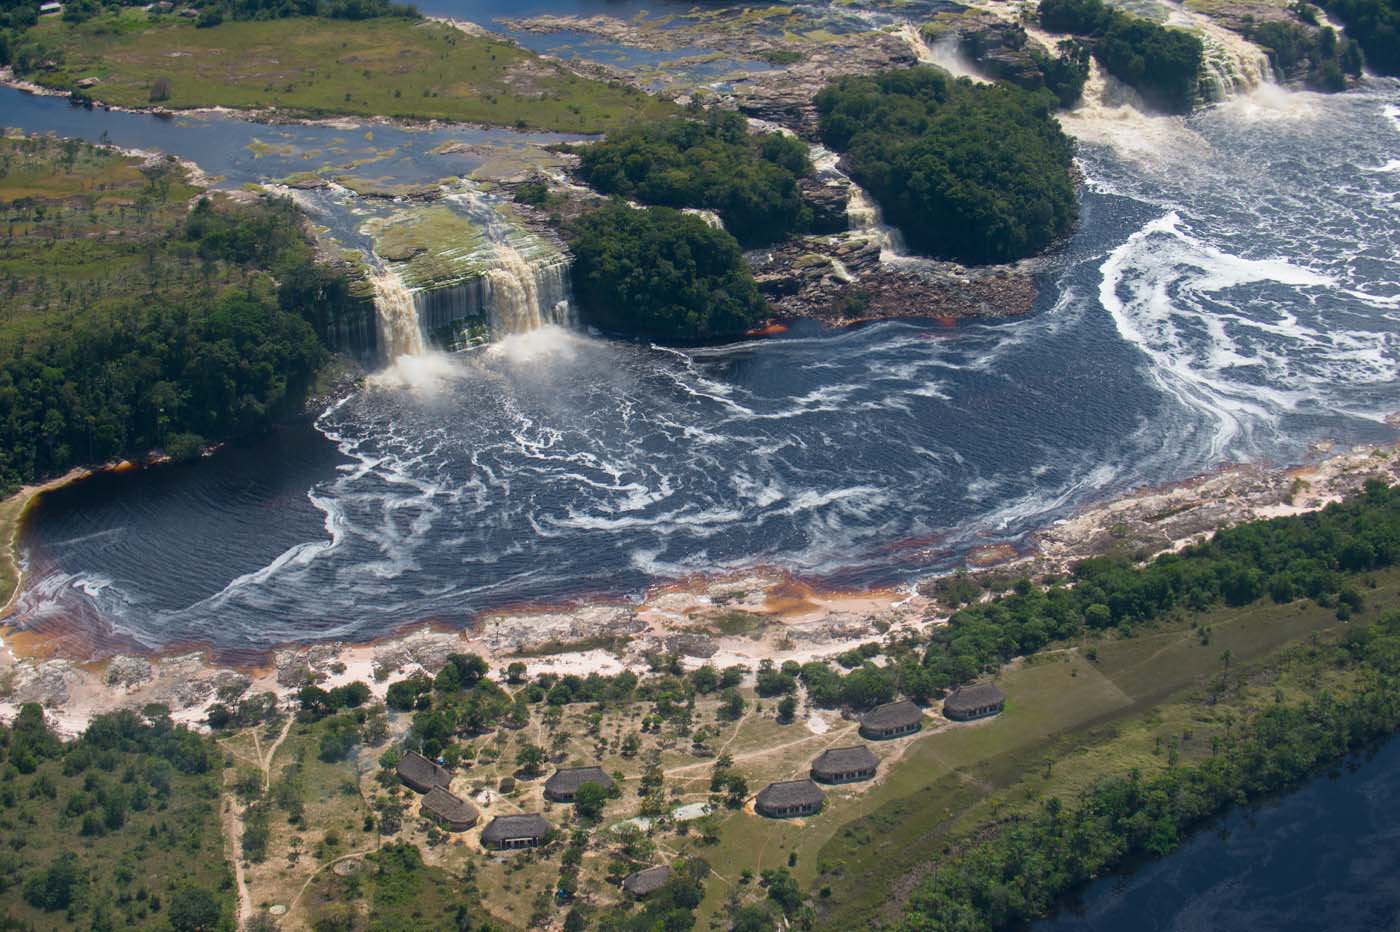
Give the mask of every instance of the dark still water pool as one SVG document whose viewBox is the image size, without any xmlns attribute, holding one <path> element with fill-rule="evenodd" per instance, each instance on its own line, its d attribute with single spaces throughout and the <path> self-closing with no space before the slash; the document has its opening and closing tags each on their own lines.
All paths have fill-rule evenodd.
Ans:
<svg viewBox="0 0 1400 932">
<path fill-rule="evenodd" d="M 1077 905 L 1056 919 L 1034 924 L 1030 932 L 1379 932 L 1400 930 L 1400 743 L 1392 739 L 1372 760 L 1335 778 L 1320 778 L 1299 792 L 1261 808 L 1228 816 L 1216 829 L 1198 835 L 1173 854 L 1126 877 L 1105 879 L 1090 886 Z"/>
<path fill-rule="evenodd" d="M 1143 484 L 1179 480 L 1232 459 L 1295 461 L 1313 440 L 1393 440 L 1385 419 L 1400 408 L 1400 83 L 1379 82 L 1333 97 L 1268 90 L 1179 120 L 1085 107 L 1065 121 L 1081 139 L 1086 185 L 1081 228 L 1064 250 L 1042 265 L 1040 307 L 1029 319 L 944 327 L 921 321 L 884 322 L 840 333 L 799 326 L 782 338 L 684 352 L 546 328 L 469 354 L 411 359 L 319 418 L 316 434 L 288 434 L 198 465 L 99 480 L 44 498 L 21 537 L 30 572 L 17 617 L 26 626 L 72 624 L 131 637 L 148 646 L 197 641 L 238 649 L 322 637 L 369 637 L 423 618 L 461 624 L 485 608 L 589 594 L 627 595 L 677 575 L 768 563 L 838 585 L 891 584 L 952 565 L 974 545 L 1015 539 L 1082 505 Z"/>
</svg>

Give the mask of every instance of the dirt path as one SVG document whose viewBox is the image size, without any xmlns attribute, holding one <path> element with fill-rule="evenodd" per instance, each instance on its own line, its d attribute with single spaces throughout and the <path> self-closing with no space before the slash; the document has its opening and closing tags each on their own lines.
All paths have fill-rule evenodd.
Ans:
<svg viewBox="0 0 1400 932">
<path fill-rule="evenodd" d="M 255 910 L 244 867 L 241 845 L 244 827 L 244 817 L 247 807 L 239 802 L 229 785 L 236 772 L 231 771 L 225 775 L 224 788 L 229 804 L 221 816 L 225 837 L 228 843 L 228 856 L 233 869 L 238 901 L 236 921 L 240 929 L 253 918 Z M 256 766 L 261 773 L 264 794 L 270 789 L 271 767 L 277 751 L 289 734 L 295 719 L 289 714 L 275 742 L 264 753 L 256 725 L 251 731 L 254 745 L 255 758 L 228 748 L 234 757 Z"/>
<path fill-rule="evenodd" d="M 743 761 L 762 759 L 777 755 L 790 748 L 816 741 L 830 740 L 826 747 L 830 747 L 834 742 L 851 734 L 857 726 L 850 724 L 843 728 L 831 730 L 821 734 L 809 733 L 803 737 L 742 754 L 732 759 L 736 765 Z M 713 760 L 705 760 L 675 767 L 664 772 L 668 777 L 699 769 L 713 766 Z M 731 737 L 721 749 L 717 756 L 722 755 L 735 738 Z"/>
</svg>

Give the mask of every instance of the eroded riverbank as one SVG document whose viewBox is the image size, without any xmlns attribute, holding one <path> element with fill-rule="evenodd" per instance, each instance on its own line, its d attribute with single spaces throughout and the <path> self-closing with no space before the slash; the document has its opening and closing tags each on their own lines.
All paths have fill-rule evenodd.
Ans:
<svg viewBox="0 0 1400 932">
<path fill-rule="evenodd" d="M 532 674 L 643 671 L 657 652 L 678 654 L 686 666 L 742 664 L 754 669 L 759 662 L 828 658 L 899 631 L 918 632 L 945 622 L 948 612 L 937 600 L 932 580 L 905 588 L 859 592 L 828 592 L 785 573 L 759 569 L 711 578 L 696 578 L 653 589 L 638 603 L 608 601 L 555 607 L 528 607 L 484 613 L 463 631 L 416 625 L 370 643 L 324 642 L 238 656 L 195 650 L 85 658 L 80 643 L 9 629 L 0 661 L 0 682 L 6 691 L 0 714 L 13 715 L 19 704 L 39 701 L 65 733 L 79 733 L 95 713 L 156 702 L 171 706 L 177 719 L 198 726 L 221 692 L 270 691 L 286 697 L 308 681 L 334 686 L 361 679 L 381 698 L 389 680 L 420 669 L 435 673 L 451 653 L 476 652 L 497 669 L 520 660 Z M 1091 508 L 1034 536 L 1023 553 L 994 547 L 973 555 L 971 570 L 1007 579 L 1061 572 L 1079 558 L 1110 551 L 1145 555 L 1183 546 L 1229 524 L 1315 510 L 1358 490 L 1369 477 L 1400 482 L 1400 445 L 1358 447 L 1338 454 L 1320 450 L 1311 464 L 1283 469 L 1254 466 L 1227 467 L 1178 485 L 1145 491 Z"/>
</svg>

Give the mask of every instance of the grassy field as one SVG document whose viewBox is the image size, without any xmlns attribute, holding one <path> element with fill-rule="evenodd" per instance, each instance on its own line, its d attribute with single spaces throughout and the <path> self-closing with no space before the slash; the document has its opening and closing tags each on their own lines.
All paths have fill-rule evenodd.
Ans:
<svg viewBox="0 0 1400 932">
<path fill-rule="evenodd" d="M 90 94 L 105 102 L 126 106 L 276 108 L 308 114 L 380 115 L 417 120 L 442 120 L 557 131 L 594 133 L 671 112 L 673 106 L 629 88 L 580 77 L 511 43 L 467 34 L 448 25 L 395 18 L 353 21 L 314 18 L 229 22 L 205 30 L 168 18 L 149 19 L 145 12 L 136 8 L 74 26 L 50 17 L 26 35 L 42 43 L 59 67 L 25 76 L 39 83 L 68 91 L 86 76 L 100 79 Z"/>
<path fill-rule="evenodd" d="M 149 291 L 156 280 L 165 288 L 191 289 L 205 285 L 207 272 L 185 255 L 173 255 L 161 244 L 183 221 L 189 201 L 200 190 L 189 184 L 182 168 L 170 162 L 148 163 L 78 141 L 36 137 L 0 137 L 0 216 L 8 234 L 0 239 L 0 339 L 11 346 L 34 328 L 58 329 L 79 315 L 87 316 Z"/>
<path fill-rule="evenodd" d="M 1223 655 L 1229 650 L 1231 677 L 1245 677 L 1267 665 L 1282 647 L 1342 629 L 1333 611 L 1305 601 L 1282 606 L 1264 602 L 1241 609 L 1223 609 L 1146 630 L 1134 638 L 1114 638 L 1052 652 L 1008 666 L 997 681 L 1009 698 L 1004 714 L 976 724 L 935 726 L 930 718 L 918 737 L 872 745 L 883 756 L 879 782 L 828 790 L 826 809 L 818 817 L 778 822 L 743 813 L 727 818 L 718 845 L 701 852 L 720 880 L 709 883 L 699 926 L 719 920 L 736 886 L 745 897 L 742 874 L 786 865 L 795 856 L 793 871 L 803 886 L 816 891 L 824 928 L 839 929 L 869 924 L 872 915 L 890 919 L 923 872 L 952 845 L 1051 793 L 1069 800 L 1099 776 L 1138 768 L 1146 774 L 1166 766 L 1171 753 L 1184 761 L 1209 752 L 1211 736 L 1239 716 L 1243 703 L 1275 699 L 1271 677 L 1253 692 L 1232 692 L 1229 702 L 1211 703 L 1208 688 L 1224 671 Z M 768 780 L 803 775 L 812 756 L 830 742 L 813 740 L 739 763 L 754 790 Z M 1366 594 L 1374 614 L 1400 605 L 1400 573 L 1389 572 Z M 779 750 L 780 737 L 755 735 L 755 745 Z M 856 740 L 853 726 L 822 736 Z"/>
</svg>

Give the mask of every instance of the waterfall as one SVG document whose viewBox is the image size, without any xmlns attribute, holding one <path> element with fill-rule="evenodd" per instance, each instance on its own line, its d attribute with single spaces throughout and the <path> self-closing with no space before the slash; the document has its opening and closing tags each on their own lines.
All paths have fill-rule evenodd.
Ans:
<svg viewBox="0 0 1400 932">
<path fill-rule="evenodd" d="M 568 282 L 569 263 L 566 257 L 556 255 L 533 265 L 526 261 L 519 251 L 507 243 L 501 243 L 496 246 L 495 262 L 484 274 L 484 297 L 493 338 L 534 331 L 548 324 L 570 326 L 574 322 Z"/>
<path fill-rule="evenodd" d="M 1204 50 L 1200 78 L 1200 96 L 1204 101 L 1219 102 L 1248 93 L 1260 87 L 1274 83 L 1274 75 L 1267 56 L 1261 49 L 1238 34 L 1227 29 L 1202 14 L 1180 8 L 1173 11 L 1166 22 L 1188 29 L 1201 39 Z"/>
<path fill-rule="evenodd" d="M 904 23 L 895 33 L 905 41 L 920 64 L 931 64 L 943 69 L 956 78 L 967 78 L 975 83 L 985 84 L 990 82 L 976 72 L 974 65 L 965 58 L 958 49 L 958 36 L 954 34 L 945 35 L 930 46 L 917 26 L 911 23 Z"/>
<path fill-rule="evenodd" d="M 854 232 L 864 233 L 878 242 L 881 250 L 881 259 L 902 256 L 905 252 L 905 247 L 900 231 L 885 224 L 879 206 L 863 187 L 848 179 L 850 187 L 846 213 L 850 229 Z"/>
<path fill-rule="evenodd" d="M 374 302 L 378 318 L 380 342 L 387 360 L 391 363 L 405 355 L 415 356 L 423 354 L 425 346 L 414 297 L 397 274 L 388 267 L 371 270 L 370 279 L 374 289 Z"/>
</svg>

